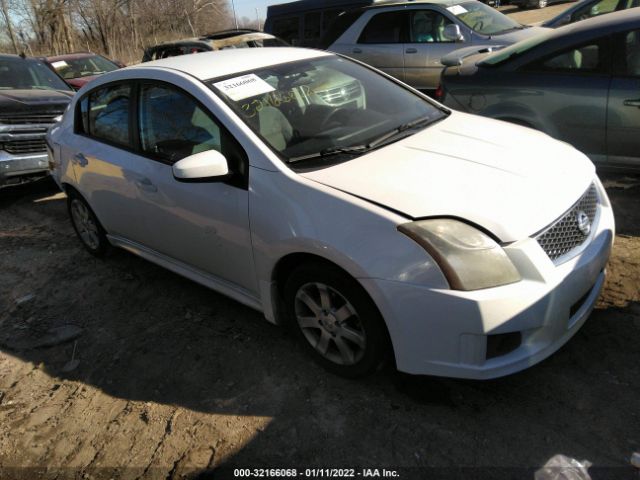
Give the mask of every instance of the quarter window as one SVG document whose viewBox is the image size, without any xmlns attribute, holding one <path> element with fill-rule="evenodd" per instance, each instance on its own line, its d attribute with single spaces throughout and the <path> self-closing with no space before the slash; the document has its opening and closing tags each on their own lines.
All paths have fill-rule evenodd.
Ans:
<svg viewBox="0 0 640 480">
<path fill-rule="evenodd" d="M 129 123 L 130 95 L 131 89 L 129 85 L 121 84 L 95 90 L 89 94 L 88 101 L 82 100 L 81 105 L 81 116 L 85 133 L 102 140 L 124 146 L 131 146 Z"/>
<path fill-rule="evenodd" d="M 367 44 L 391 44 L 403 42 L 403 25 L 405 17 L 404 12 L 388 12 L 386 13 L 380 13 L 372 17 L 360 36 L 358 43 Z"/>
<path fill-rule="evenodd" d="M 429 10 L 419 10 L 411 13 L 410 28 L 410 43 L 426 43 L 451 42 L 444 37 L 444 32 L 445 26 L 453 22 L 441 14 L 437 12 Z"/>
</svg>

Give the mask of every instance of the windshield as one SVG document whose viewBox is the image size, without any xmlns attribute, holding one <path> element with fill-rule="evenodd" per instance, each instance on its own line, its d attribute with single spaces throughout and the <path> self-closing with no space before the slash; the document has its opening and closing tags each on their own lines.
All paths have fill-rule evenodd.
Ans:
<svg viewBox="0 0 640 480">
<path fill-rule="evenodd" d="M 53 72 L 41 62 L 31 59 L 25 59 L 18 57 L 0 58 L 0 89 L 35 89 L 58 90 L 68 91 L 71 88 L 64 82 Z"/>
<path fill-rule="evenodd" d="M 494 35 L 504 33 L 518 29 L 525 28 L 519 23 L 515 21 L 486 4 L 475 1 L 460 4 L 448 7 L 447 10 L 454 15 L 467 26 L 476 32 L 485 35 Z"/>
<path fill-rule="evenodd" d="M 117 70 L 118 66 L 103 57 L 97 56 L 85 57 L 81 58 L 52 61 L 51 64 L 58 74 L 65 79 L 71 79 L 96 75 L 112 71 Z"/>
<path fill-rule="evenodd" d="M 485 59 L 477 64 L 481 66 L 496 66 L 510 59 L 521 55 L 542 43 L 552 36 L 554 31 L 540 33 L 539 34 L 521 41 L 499 50 L 495 53 L 489 55 Z"/>
<path fill-rule="evenodd" d="M 288 162 L 345 154 L 356 155 L 410 134 L 412 130 L 444 117 L 447 113 L 422 98 L 367 68 L 340 57 L 328 56 L 255 69 L 229 78 L 209 80 L 210 87 L 231 106 L 245 123 Z"/>
</svg>

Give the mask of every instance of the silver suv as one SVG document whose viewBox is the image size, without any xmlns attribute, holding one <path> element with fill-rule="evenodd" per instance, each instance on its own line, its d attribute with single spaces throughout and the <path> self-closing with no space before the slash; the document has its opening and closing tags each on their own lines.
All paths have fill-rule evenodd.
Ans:
<svg viewBox="0 0 640 480">
<path fill-rule="evenodd" d="M 430 1 L 379 2 L 374 5 L 345 12 L 338 17 L 326 33 L 321 47 L 334 52 L 341 53 L 371 65 L 418 89 L 429 92 L 437 88 L 442 68 L 441 58 L 455 50 L 465 47 L 500 45 L 508 45 L 537 34 L 546 29 L 539 27 L 531 27 L 522 25 L 485 4 L 475 0 L 464 1 L 454 0 L 428 0 Z"/>
</svg>

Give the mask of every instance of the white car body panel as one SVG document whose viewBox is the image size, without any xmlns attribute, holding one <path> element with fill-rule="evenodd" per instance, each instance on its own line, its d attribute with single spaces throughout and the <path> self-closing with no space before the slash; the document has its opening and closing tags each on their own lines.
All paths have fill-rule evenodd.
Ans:
<svg viewBox="0 0 640 480">
<path fill-rule="evenodd" d="M 544 134 L 512 124 L 487 122 L 481 117 L 453 112 L 450 117 L 418 133 L 387 147 L 339 165 L 303 174 L 305 177 L 387 206 L 412 218 L 447 216 L 463 218 L 483 227 L 494 234 L 503 242 L 512 242 L 536 233 L 562 215 L 572 203 L 586 191 L 593 179 L 595 168 L 583 155 L 568 144 L 552 141 Z M 545 146 L 544 152 L 538 147 L 543 141 Z"/>
<path fill-rule="evenodd" d="M 245 71 L 254 62 L 260 66 L 327 54 L 299 49 L 278 48 L 202 53 L 153 62 L 103 75 L 79 92 L 64 120 L 50 131 L 48 138 L 54 149 L 54 177 L 62 188 L 75 188 L 88 201 L 105 227 L 112 243 L 264 312 L 266 319 L 278 323 L 276 272 L 279 262 L 291 255 L 314 255 L 336 264 L 360 282 L 384 317 L 392 342 L 398 368 L 404 372 L 474 378 L 489 378 L 519 371 L 549 355 L 567 341 L 584 322 L 596 301 L 612 243 L 614 225 L 611 207 L 588 159 L 567 145 L 528 129 L 459 113 L 401 141 L 333 167 L 300 174 L 288 168 L 201 80 Z M 230 131 L 246 151 L 249 161 L 249 187 L 247 191 L 219 183 L 181 184 L 178 188 L 168 165 L 151 163 L 131 174 L 133 162 L 142 158 L 73 133 L 74 105 L 84 93 L 110 81 L 144 78 L 166 81 L 189 91 Z M 523 278 L 514 284 L 469 292 L 452 291 L 438 265 L 418 244 L 397 230 L 398 225 L 426 216 L 456 216 L 484 228 L 506 243 L 505 251 Z M 597 184 L 600 201 L 598 216 L 588 240 L 570 260 L 556 266 L 531 236 L 570 208 L 593 181 Z M 523 345 L 507 355 L 486 360 L 486 334 L 523 331 Z M 172 252 L 165 251 L 144 233 L 151 225 L 154 234 L 173 244 Z M 73 162 L 75 150 L 90 150 L 87 169 Z M 219 209 L 204 205 L 207 198 L 224 199 Z M 571 307 L 581 298 L 587 298 L 576 313 L 568 314 Z M 166 216 L 149 215 L 149 207 Z M 145 178 L 156 188 L 148 191 Z"/>
</svg>

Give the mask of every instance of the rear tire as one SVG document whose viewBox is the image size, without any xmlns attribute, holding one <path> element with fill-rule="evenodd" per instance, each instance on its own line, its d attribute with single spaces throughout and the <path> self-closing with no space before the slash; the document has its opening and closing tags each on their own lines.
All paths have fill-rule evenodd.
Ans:
<svg viewBox="0 0 640 480">
<path fill-rule="evenodd" d="M 105 232 L 94 213 L 88 204 L 77 192 L 71 190 L 67 192 L 67 203 L 69 215 L 76 234 L 87 251 L 97 257 L 102 257 L 107 253 L 110 246 Z"/>
<path fill-rule="evenodd" d="M 389 345 L 386 327 L 382 318 L 377 309 L 365 291 L 358 282 L 337 268 L 319 263 L 298 266 L 291 274 L 285 284 L 283 293 L 284 311 L 289 325 L 307 353 L 319 364 L 334 374 L 350 378 L 360 377 L 372 373 L 381 364 Z"/>
</svg>

